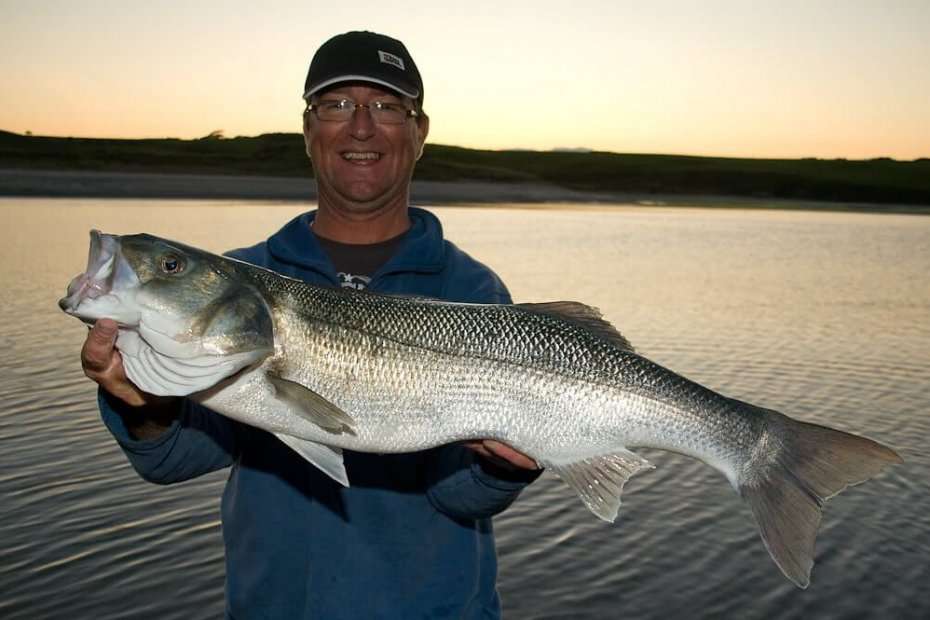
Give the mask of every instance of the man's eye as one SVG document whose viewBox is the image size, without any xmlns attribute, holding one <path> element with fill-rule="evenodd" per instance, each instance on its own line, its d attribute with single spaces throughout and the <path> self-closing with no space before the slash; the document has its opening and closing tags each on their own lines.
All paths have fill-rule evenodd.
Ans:
<svg viewBox="0 0 930 620">
<path fill-rule="evenodd" d="M 317 105 L 318 109 L 324 111 L 328 111 L 337 112 L 346 108 L 347 104 L 346 100 L 322 100 Z"/>
<path fill-rule="evenodd" d="M 385 102 L 379 101 L 375 101 L 372 105 L 377 108 L 384 111 L 392 113 L 398 113 L 404 110 L 403 106 L 397 103 Z"/>
</svg>

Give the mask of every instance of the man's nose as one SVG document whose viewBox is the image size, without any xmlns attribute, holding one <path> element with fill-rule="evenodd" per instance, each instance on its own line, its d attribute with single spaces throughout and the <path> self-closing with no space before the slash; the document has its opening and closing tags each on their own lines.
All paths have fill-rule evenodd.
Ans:
<svg viewBox="0 0 930 620">
<path fill-rule="evenodd" d="M 368 106 L 360 106 L 355 109 L 350 121 L 350 129 L 352 136 L 362 140 L 370 137 L 375 133 L 375 124 Z"/>
</svg>

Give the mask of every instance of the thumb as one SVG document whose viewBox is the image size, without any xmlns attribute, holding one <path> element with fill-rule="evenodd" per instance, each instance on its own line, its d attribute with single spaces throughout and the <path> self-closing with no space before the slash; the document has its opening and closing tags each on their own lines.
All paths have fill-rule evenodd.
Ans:
<svg viewBox="0 0 930 620">
<path fill-rule="evenodd" d="M 86 371 L 101 372 L 110 364 L 114 351 L 115 342 L 118 331 L 117 323 L 110 319 L 99 319 L 89 332 L 82 349 L 82 364 Z"/>
<path fill-rule="evenodd" d="M 99 319 L 92 328 L 90 336 L 101 345 L 112 345 L 115 341 L 118 330 L 118 324 L 113 319 Z"/>
</svg>

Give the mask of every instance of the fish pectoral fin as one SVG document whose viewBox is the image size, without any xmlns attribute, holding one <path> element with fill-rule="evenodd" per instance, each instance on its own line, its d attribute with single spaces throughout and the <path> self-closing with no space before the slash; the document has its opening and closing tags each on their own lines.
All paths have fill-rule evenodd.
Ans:
<svg viewBox="0 0 930 620">
<path fill-rule="evenodd" d="M 624 485 L 631 476 L 640 471 L 655 468 L 652 464 L 644 458 L 626 449 L 622 449 L 613 453 L 590 458 L 567 464 L 539 463 L 552 470 L 578 494 L 586 506 L 597 516 L 603 520 L 613 522 L 617 517 Z"/>
<path fill-rule="evenodd" d="M 345 433 L 355 435 L 355 423 L 354 419 L 334 404 L 304 385 L 281 377 L 269 371 L 266 376 L 274 388 L 278 399 L 286 404 L 295 414 L 312 422 L 327 431 L 336 434 Z"/>
<path fill-rule="evenodd" d="M 348 487 L 349 483 L 344 464 L 342 451 L 340 448 L 306 440 L 282 433 L 275 433 L 276 437 L 289 447 L 299 454 L 305 459 L 342 485 Z"/>
<path fill-rule="evenodd" d="M 533 303 L 520 303 L 515 306 L 531 312 L 556 316 L 587 329 L 601 338 L 629 352 L 635 352 L 633 347 L 630 343 L 611 323 L 604 319 L 598 309 L 579 302 L 569 301 L 557 301 L 553 302 Z"/>
</svg>

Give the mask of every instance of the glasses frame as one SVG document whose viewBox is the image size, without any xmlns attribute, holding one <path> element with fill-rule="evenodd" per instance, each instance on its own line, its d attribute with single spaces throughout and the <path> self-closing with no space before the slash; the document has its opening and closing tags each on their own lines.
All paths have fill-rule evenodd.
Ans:
<svg viewBox="0 0 930 620">
<path fill-rule="evenodd" d="M 342 122 L 347 122 L 352 119 L 354 115 L 359 108 L 363 108 L 367 109 L 373 121 L 377 124 L 399 125 L 403 124 L 409 118 L 415 118 L 419 117 L 419 113 L 414 109 L 401 106 L 405 112 L 404 119 L 396 123 L 379 121 L 372 112 L 372 108 L 376 109 L 388 103 L 376 100 L 368 104 L 360 104 L 346 98 L 325 100 L 317 103 L 311 103 L 307 105 L 305 112 L 314 112 L 319 121 L 335 123 Z M 350 104 L 354 106 L 351 113 L 347 118 L 342 120 L 321 118 L 319 114 L 319 109 L 320 105 L 323 101 L 345 103 Z"/>
</svg>

